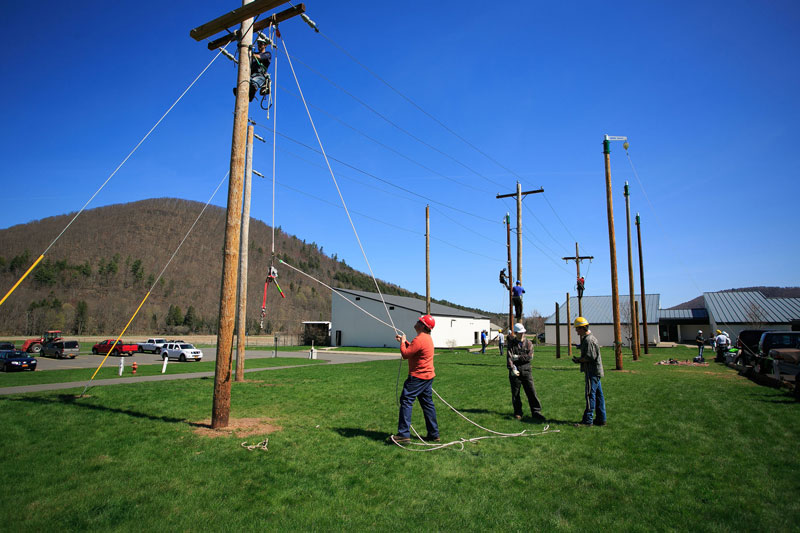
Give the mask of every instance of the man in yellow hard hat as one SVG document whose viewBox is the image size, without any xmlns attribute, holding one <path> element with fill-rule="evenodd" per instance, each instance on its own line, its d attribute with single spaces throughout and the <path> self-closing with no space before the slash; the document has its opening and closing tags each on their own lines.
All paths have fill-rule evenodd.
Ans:
<svg viewBox="0 0 800 533">
<path fill-rule="evenodd" d="M 604 397 L 601 382 L 604 373 L 599 345 L 597 340 L 589 329 L 589 322 L 583 317 L 577 317 L 574 322 L 574 326 L 581 339 L 580 348 L 580 357 L 572 357 L 573 362 L 580 365 L 581 370 L 585 376 L 585 407 L 582 421 L 575 426 L 606 426 L 606 413 Z"/>
</svg>

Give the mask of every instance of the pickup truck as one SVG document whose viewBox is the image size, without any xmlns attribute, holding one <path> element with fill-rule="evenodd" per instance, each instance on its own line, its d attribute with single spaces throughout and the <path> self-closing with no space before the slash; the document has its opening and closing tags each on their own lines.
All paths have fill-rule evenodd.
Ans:
<svg viewBox="0 0 800 533">
<path fill-rule="evenodd" d="M 163 347 L 167 342 L 167 340 L 163 338 L 151 338 L 143 343 L 139 343 L 138 351 L 144 353 L 149 353 L 160 354 Z"/>
<path fill-rule="evenodd" d="M 74 358 L 79 355 L 80 347 L 78 341 L 71 341 L 59 340 L 45 344 L 41 349 L 41 355 L 52 356 L 59 358 L 66 358 L 64 357 Z"/>
<path fill-rule="evenodd" d="M 135 344 L 127 343 L 121 340 L 114 345 L 116 339 L 107 339 L 96 344 L 92 348 L 92 353 L 96 355 L 99 354 L 104 355 L 108 354 L 113 344 L 114 346 L 111 355 L 113 356 L 126 355 L 130 355 L 139 351 L 139 345 Z"/>
</svg>

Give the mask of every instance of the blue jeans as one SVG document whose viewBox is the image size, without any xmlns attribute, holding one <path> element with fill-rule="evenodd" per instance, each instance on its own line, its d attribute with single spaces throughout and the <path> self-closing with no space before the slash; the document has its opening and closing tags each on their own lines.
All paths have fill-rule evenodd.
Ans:
<svg viewBox="0 0 800 533">
<path fill-rule="evenodd" d="M 414 400 L 418 399 L 424 415 L 428 437 L 439 437 L 439 432 L 435 407 L 432 398 L 432 387 L 433 379 L 427 380 L 422 379 L 409 375 L 404 384 L 402 393 L 400 399 L 400 405 L 397 436 L 402 437 L 410 437 L 410 429 Z"/>
<path fill-rule="evenodd" d="M 583 416 L 582 423 L 590 425 L 593 423 L 593 414 L 596 414 L 595 419 L 597 423 L 606 423 L 606 412 L 603 392 L 600 377 L 591 375 L 587 373 L 585 375 L 585 395 L 586 401 L 585 410 Z"/>
<path fill-rule="evenodd" d="M 500 343 L 498 344 L 499 348 L 499 354 L 502 358 L 503 354 L 503 350 L 504 344 L 502 343 Z"/>
<path fill-rule="evenodd" d="M 701 357 L 703 356 L 704 346 L 705 345 L 698 345 L 698 356 Z"/>
</svg>

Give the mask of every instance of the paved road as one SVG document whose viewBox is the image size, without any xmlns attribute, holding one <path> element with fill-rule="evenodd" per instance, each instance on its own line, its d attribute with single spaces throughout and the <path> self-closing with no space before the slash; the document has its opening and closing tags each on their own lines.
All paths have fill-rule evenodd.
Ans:
<svg viewBox="0 0 800 533">
<path fill-rule="evenodd" d="M 364 352 L 318 351 L 318 359 L 327 361 L 327 364 L 341 364 L 356 363 L 368 361 L 397 359 L 399 354 Z M 73 368 L 97 368 L 104 356 L 87 355 L 63 360 L 38 357 L 37 371 Z M 194 372 L 182 374 L 170 374 L 151 376 L 143 376 L 96 380 L 92 382 L 92 386 L 102 386 L 149 381 L 165 381 L 169 380 L 198 378 L 214 376 L 214 371 L 209 372 Z M 88 384 L 88 380 L 76 382 L 58 383 L 0 388 L 0 395 L 5 395 L 82 387 Z M 161 363 L 161 357 L 153 354 L 137 354 L 125 358 L 125 364 L 128 369 L 134 360 L 139 364 Z M 274 351 L 261 351 L 247 350 L 248 360 L 274 357 Z M 308 352 L 279 352 L 278 356 L 308 359 Z M 245 373 L 268 370 L 278 370 L 290 368 L 298 368 L 298 365 L 246 369 Z M 204 356 L 203 361 L 216 361 L 216 349 L 203 349 Z M 109 357 L 104 366 L 116 367 L 119 363 L 119 357 Z M 183 363 L 171 361 L 168 365 L 193 365 L 192 361 Z"/>
</svg>

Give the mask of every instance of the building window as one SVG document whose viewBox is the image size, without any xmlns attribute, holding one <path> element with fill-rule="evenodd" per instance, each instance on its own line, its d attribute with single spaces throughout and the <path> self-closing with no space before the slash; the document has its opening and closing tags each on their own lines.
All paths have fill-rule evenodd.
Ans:
<svg viewBox="0 0 800 533">
<path fill-rule="evenodd" d="M 389 310 L 393 310 L 396 308 L 393 306 L 389 306 Z"/>
</svg>

